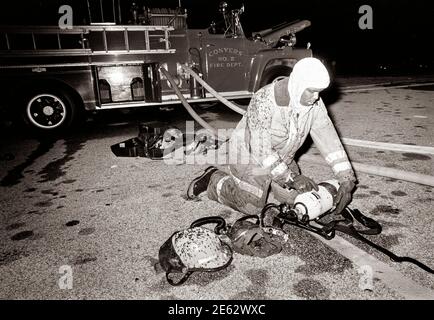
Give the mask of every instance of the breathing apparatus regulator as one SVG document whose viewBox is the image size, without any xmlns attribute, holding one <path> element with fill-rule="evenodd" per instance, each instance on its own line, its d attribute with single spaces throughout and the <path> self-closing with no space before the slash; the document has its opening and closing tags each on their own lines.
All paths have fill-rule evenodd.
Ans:
<svg viewBox="0 0 434 320">
<path fill-rule="evenodd" d="M 295 198 L 293 207 L 290 210 L 291 214 L 297 217 L 298 220 L 303 223 L 307 223 L 308 221 L 313 220 L 317 218 L 321 215 L 333 209 L 334 209 L 334 198 L 336 197 L 339 186 L 339 182 L 336 180 L 328 180 L 318 184 L 318 191 L 314 190 L 300 194 Z"/>
</svg>

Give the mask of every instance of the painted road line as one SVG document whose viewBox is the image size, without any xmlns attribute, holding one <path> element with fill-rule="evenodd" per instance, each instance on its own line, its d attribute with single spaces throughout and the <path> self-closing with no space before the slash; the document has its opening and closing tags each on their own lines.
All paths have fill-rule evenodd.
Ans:
<svg viewBox="0 0 434 320">
<path fill-rule="evenodd" d="M 367 265 L 373 270 L 373 276 L 379 279 L 388 287 L 406 299 L 411 300 L 434 300 L 434 291 L 428 288 L 424 287 L 413 281 L 407 276 L 403 274 L 377 259 L 371 255 L 337 235 L 332 240 L 327 240 L 320 236 L 314 233 L 310 233 L 315 237 L 351 261 L 360 268 L 366 268 Z"/>
<path fill-rule="evenodd" d="M 341 138 L 343 144 L 346 145 L 362 147 L 378 149 L 395 151 L 404 152 L 417 153 L 430 154 L 434 154 L 434 147 L 423 146 L 413 145 L 399 144 L 380 142 L 364 140 L 353 139 L 347 138 Z M 421 116 L 413 116 L 416 117 L 423 117 Z"/>
<path fill-rule="evenodd" d="M 415 118 L 421 118 L 425 119 L 429 117 L 426 116 L 416 115 L 412 116 Z"/>
<path fill-rule="evenodd" d="M 383 90 L 392 89 L 403 88 L 416 87 L 434 85 L 434 82 L 430 82 L 426 83 L 420 83 L 401 85 L 381 86 L 375 87 L 371 87 L 355 89 L 342 89 L 341 92 L 346 93 L 360 92 L 367 91 Z"/>
</svg>

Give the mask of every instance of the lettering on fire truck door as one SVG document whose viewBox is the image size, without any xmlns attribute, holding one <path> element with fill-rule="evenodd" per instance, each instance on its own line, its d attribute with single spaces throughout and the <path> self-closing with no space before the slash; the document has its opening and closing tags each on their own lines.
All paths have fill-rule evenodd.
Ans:
<svg viewBox="0 0 434 320">
<path fill-rule="evenodd" d="M 248 64 L 248 59 L 245 53 L 244 39 L 220 38 L 211 39 L 206 39 L 205 46 L 206 50 L 207 76 L 208 82 L 217 90 L 221 92 L 238 91 L 247 91 L 246 68 Z"/>
</svg>

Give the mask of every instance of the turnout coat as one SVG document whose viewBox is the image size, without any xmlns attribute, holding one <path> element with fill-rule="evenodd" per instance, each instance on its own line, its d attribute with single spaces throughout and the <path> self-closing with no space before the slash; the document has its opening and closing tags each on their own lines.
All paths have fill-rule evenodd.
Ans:
<svg viewBox="0 0 434 320">
<path fill-rule="evenodd" d="M 237 186 L 254 206 L 259 207 L 264 205 L 272 181 L 282 187 L 286 182 L 292 181 L 294 177 L 300 174 L 298 167 L 294 160 L 295 154 L 305 141 L 309 133 L 315 145 L 332 169 L 337 179 L 341 182 L 345 180 L 356 180 L 352 167 L 334 126 L 321 99 L 311 106 L 304 106 L 295 110 L 290 105 L 288 86 L 289 77 L 261 88 L 254 94 L 245 114 L 233 132 L 229 142 L 229 172 Z"/>
</svg>

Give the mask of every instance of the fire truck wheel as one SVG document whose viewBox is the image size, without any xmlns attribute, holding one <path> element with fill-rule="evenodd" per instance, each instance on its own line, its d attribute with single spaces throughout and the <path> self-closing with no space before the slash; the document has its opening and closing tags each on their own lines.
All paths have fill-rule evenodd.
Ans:
<svg viewBox="0 0 434 320">
<path fill-rule="evenodd" d="M 266 85 L 275 81 L 277 81 L 286 77 L 289 76 L 293 69 L 287 66 L 280 65 L 278 66 L 273 66 L 265 70 L 262 76 L 261 80 L 260 87 L 262 87 Z"/>
<path fill-rule="evenodd" d="M 47 133 L 50 132 L 59 131 L 70 127 L 77 114 L 76 109 L 75 102 L 71 95 L 64 90 L 42 90 L 31 94 L 26 98 L 23 116 L 25 122 L 29 127 L 38 131 Z"/>
</svg>

